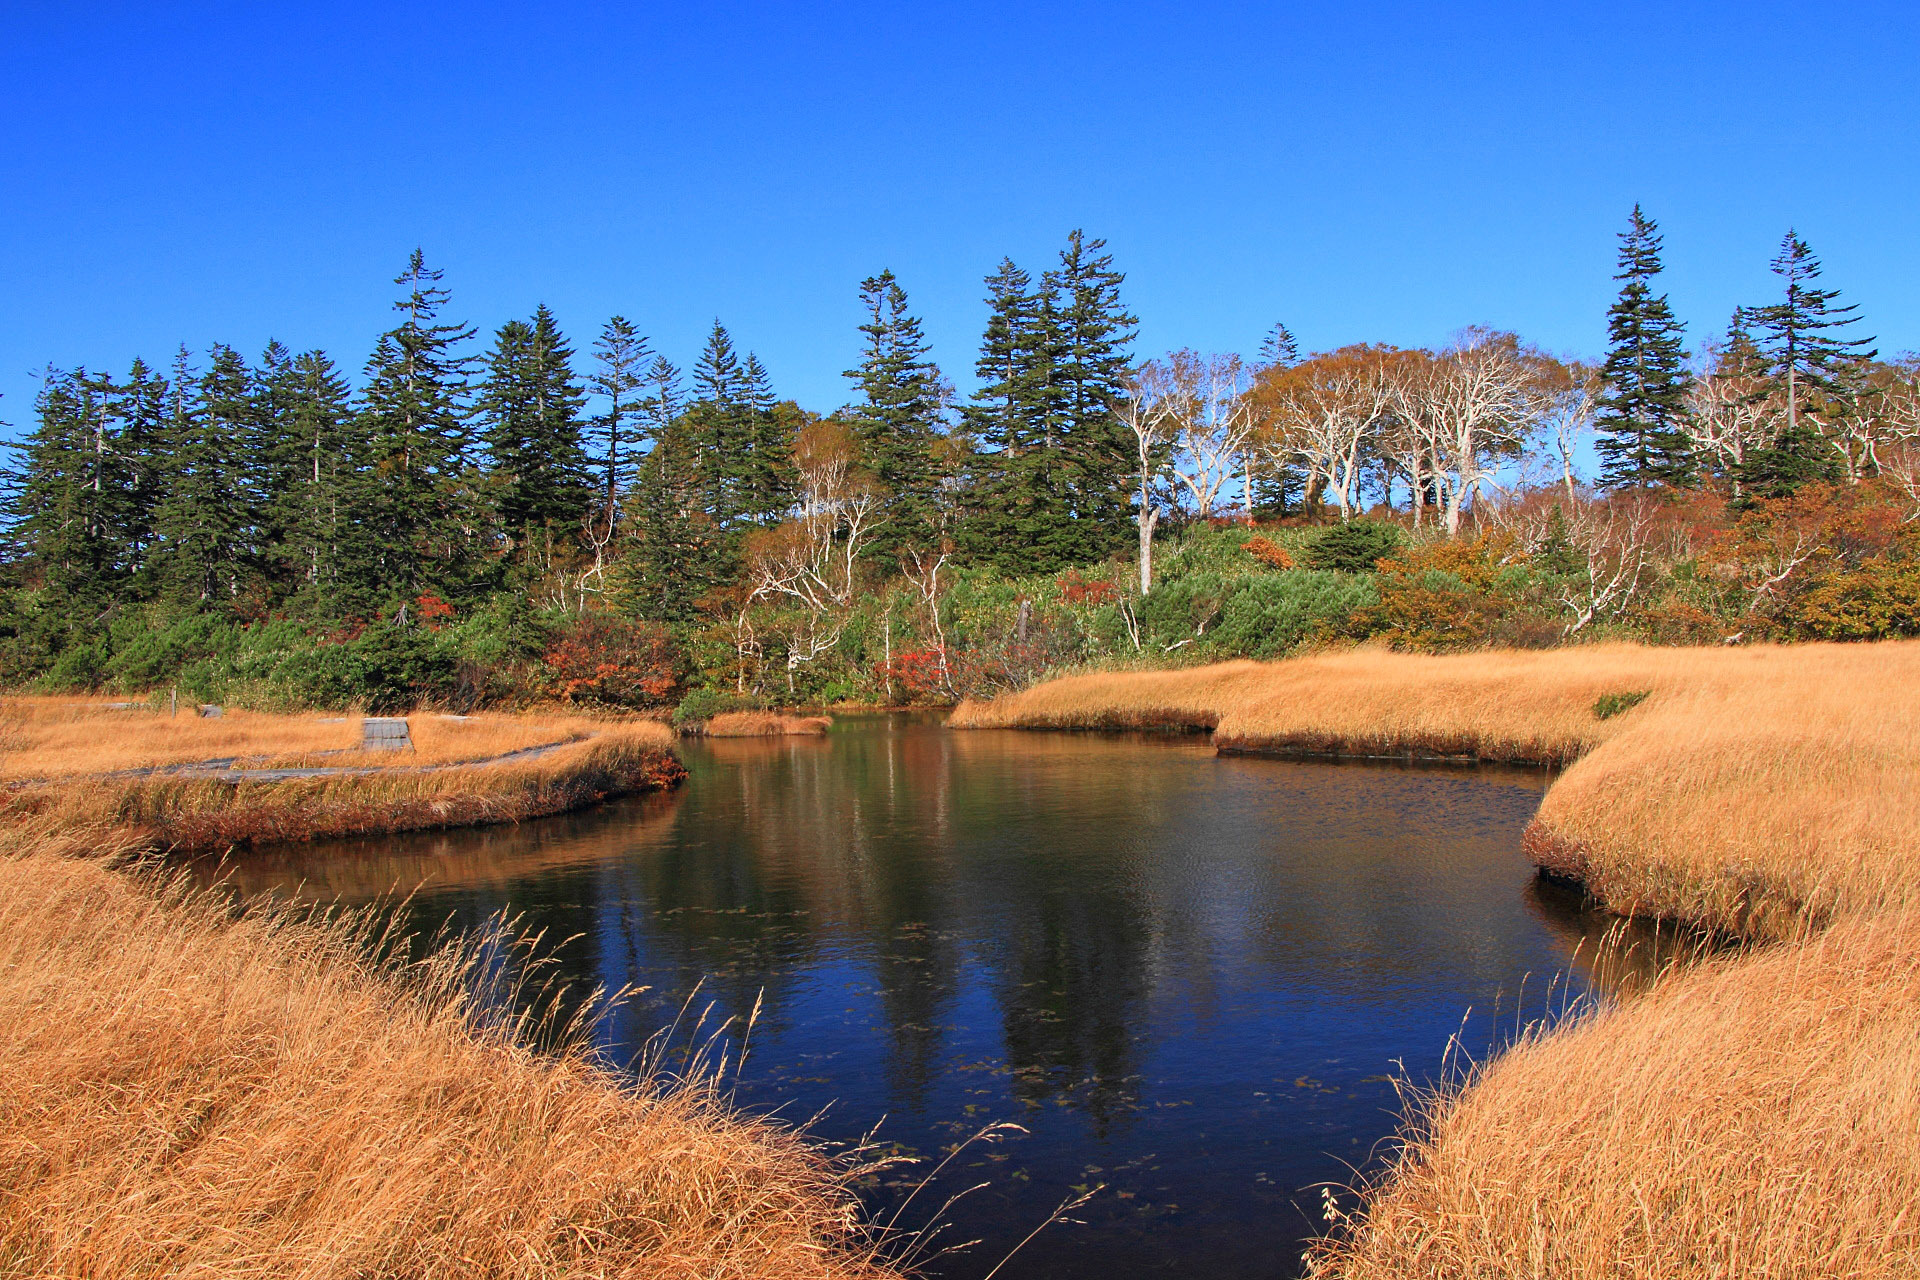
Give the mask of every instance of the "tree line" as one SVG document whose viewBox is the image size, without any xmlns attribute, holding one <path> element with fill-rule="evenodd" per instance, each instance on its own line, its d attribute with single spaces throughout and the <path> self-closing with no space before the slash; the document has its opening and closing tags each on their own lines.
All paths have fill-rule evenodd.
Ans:
<svg viewBox="0 0 1920 1280">
<path fill-rule="evenodd" d="M 417 250 L 396 280 L 395 320 L 352 380 L 328 354 L 271 344 L 253 361 L 225 344 L 115 376 L 82 368 L 45 370 L 29 428 L 4 473 L 4 637 L 15 675 L 32 675 L 113 625 L 165 629 L 184 617 L 216 616 L 241 626 L 291 620 L 316 638 L 423 625 L 417 614 L 487 616 L 503 643 L 537 647 L 541 628 L 590 615 L 656 624 L 679 638 L 702 680 L 787 678 L 846 644 L 853 603 L 878 591 L 902 591 L 926 604 L 917 639 L 941 631 L 940 595 L 955 573 L 1033 576 L 1130 557 L 1140 598 L 1153 592 L 1155 541 L 1205 520 L 1346 522 L 1371 511 L 1457 539 L 1530 485 L 1586 492 L 1577 465 L 1592 437 L 1604 490 L 1639 493 L 1715 490 L 1737 504 L 1777 499 L 1810 484 L 1896 483 L 1920 494 L 1920 417 L 1914 363 L 1882 361 L 1803 240 L 1790 231 L 1772 265 L 1783 286 L 1777 301 L 1737 309 L 1724 335 L 1691 351 L 1660 282 L 1663 249 L 1657 225 L 1636 206 L 1624 235 L 1604 361 L 1558 359 L 1512 334 L 1472 328 L 1434 350 L 1365 343 L 1305 355 L 1281 324 L 1253 357 L 1186 350 L 1135 359 L 1137 320 L 1120 297 L 1124 279 L 1103 242 L 1077 231 L 1037 276 L 1006 259 L 985 279 L 987 312 L 969 397 L 959 397 L 936 363 L 901 282 L 885 270 L 859 284 L 861 348 L 848 403 L 824 417 L 776 395 L 768 370 L 717 321 L 690 371 L 657 354 L 633 322 L 615 315 L 581 355 L 545 306 L 498 327 L 489 345 L 451 315 L 451 293 Z"/>
</svg>

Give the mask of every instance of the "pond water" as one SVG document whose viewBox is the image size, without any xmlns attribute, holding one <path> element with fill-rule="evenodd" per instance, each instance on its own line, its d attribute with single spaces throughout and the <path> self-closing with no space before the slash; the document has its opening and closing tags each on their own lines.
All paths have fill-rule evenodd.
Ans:
<svg viewBox="0 0 1920 1280">
<path fill-rule="evenodd" d="M 967 1147 L 899 1218 L 916 1227 L 963 1187 L 986 1183 L 946 1211 L 939 1242 L 982 1241 L 930 1265 L 933 1275 L 978 1280 L 1069 1196 L 1103 1188 L 1013 1256 L 1001 1277 L 1291 1276 L 1321 1219 L 1321 1183 L 1347 1184 L 1384 1157 L 1400 1111 L 1393 1078 L 1434 1081 L 1454 1036 L 1475 1056 L 1599 982 L 1592 959 L 1612 921 L 1535 877 L 1518 847 L 1548 779 L 1538 771 L 1217 758 L 1205 738 L 944 730 L 932 716 L 843 717 L 826 739 L 690 741 L 682 790 L 520 826 L 308 846 L 249 855 L 223 871 L 242 891 L 379 906 L 422 934 L 477 928 L 503 910 L 543 933 L 559 974 L 580 989 L 643 985 L 597 1032 L 612 1055 L 627 1062 L 692 999 L 712 1019 L 759 1014 L 736 1086 L 739 1105 L 800 1121 L 835 1143 L 867 1135 L 931 1161 L 878 1175 L 863 1192 L 885 1219 L 951 1146 L 995 1121 L 1015 1122 L 1027 1133 Z"/>
</svg>

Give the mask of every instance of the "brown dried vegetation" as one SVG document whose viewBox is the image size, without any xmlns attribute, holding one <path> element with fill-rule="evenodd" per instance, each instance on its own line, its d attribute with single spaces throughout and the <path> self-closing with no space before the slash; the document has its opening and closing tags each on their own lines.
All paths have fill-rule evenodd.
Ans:
<svg viewBox="0 0 1920 1280">
<path fill-rule="evenodd" d="M 237 713 L 218 718 L 174 717 L 69 700 L 11 699 L 0 708 L 0 775 L 16 779 L 0 793 L 0 818 L 66 829 L 112 828 L 138 845 L 178 851 L 210 850 L 257 843 L 517 821 L 577 808 L 609 797 L 673 786 L 684 776 L 667 726 L 648 720 L 594 720 L 579 716 L 410 718 L 416 751 L 361 753 L 359 721 Z M 240 768 L 220 774 L 128 771 L 235 758 Z M 264 771 L 289 768 L 325 770 L 311 777 L 272 777 Z M 515 758 L 511 753 L 552 748 Z"/>
<path fill-rule="evenodd" d="M 814 736 L 827 734 L 831 725 L 831 718 L 824 716 L 797 716 L 761 711 L 743 711 L 718 714 L 707 721 L 701 732 L 712 737 Z"/>
<path fill-rule="evenodd" d="M 712 1081 L 627 1083 L 580 1048 L 544 1055 L 484 1016 L 464 993 L 475 953 L 446 953 L 402 973 L 367 962 L 363 941 L 340 925 L 257 910 L 235 916 L 221 899 L 191 895 L 175 884 L 67 857 L 15 826 L 0 857 L 0 1152 L 0 1270 L 21 1277 L 237 1276 L 328 1277 L 878 1277 L 844 1174 L 786 1130 L 729 1114 Z"/>
</svg>

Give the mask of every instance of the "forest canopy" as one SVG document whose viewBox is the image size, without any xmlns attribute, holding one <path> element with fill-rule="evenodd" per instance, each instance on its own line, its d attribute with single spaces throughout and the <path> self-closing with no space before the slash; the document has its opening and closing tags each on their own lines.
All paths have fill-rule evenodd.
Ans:
<svg viewBox="0 0 1920 1280">
<path fill-rule="evenodd" d="M 1802 238 L 1789 232 L 1772 264 L 1780 290 L 1691 344 L 1662 289 L 1659 227 L 1636 206 L 1622 237 L 1605 358 L 1590 362 L 1547 354 L 1515 334 L 1469 327 L 1435 350 L 1366 343 L 1308 354 L 1277 324 L 1254 356 L 1181 350 L 1143 357 L 1112 253 L 1079 230 L 1037 275 L 1005 259 L 987 277 L 974 392 L 962 398 L 936 363 L 902 282 L 887 270 L 858 283 L 860 354 L 844 405 L 823 416 L 778 395 L 771 372 L 716 319 L 691 370 L 677 367 L 625 316 L 608 318 L 583 349 L 544 304 L 481 338 L 420 250 L 395 280 L 394 315 L 355 374 L 326 353 L 270 344 L 254 358 L 223 344 L 109 372 L 50 366 L 4 476 L 0 680 L 52 688 L 181 689 L 198 698 L 270 705 L 461 706 L 554 697 L 612 705 L 940 701 L 1017 686 L 1066 667 L 1258 656 L 1371 639 L 1415 649 L 1563 643 L 1606 634 L 1677 643 L 1920 634 L 1920 371 L 1914 358 L 1883 359 Z"/>
</svg>

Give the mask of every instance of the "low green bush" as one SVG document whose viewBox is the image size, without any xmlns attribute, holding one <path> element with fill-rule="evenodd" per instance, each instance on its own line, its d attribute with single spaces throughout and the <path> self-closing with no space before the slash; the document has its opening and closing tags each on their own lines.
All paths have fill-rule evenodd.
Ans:
<svg viewBox="0 0 1920 1280">
<path fill-rule="evenodd" d="M 1328 527 L 1313 537 L 1306 548 L 1308 566 L 1314 569 L 1358 574 L 1373 572 L 1379 560 L 1392 556 L 1404 545 L 1405 535 L 1399 526 L 1380 520 L 1356 519 Z"/>
</svg>

